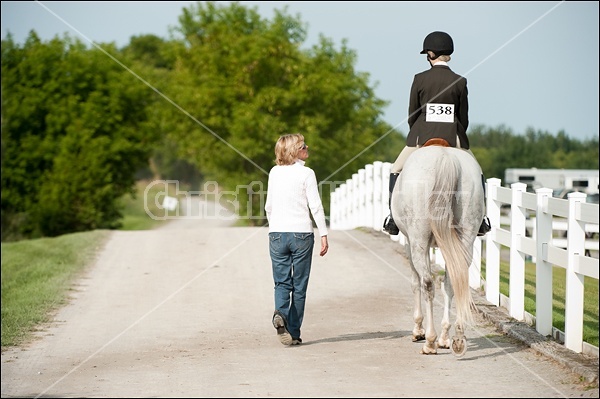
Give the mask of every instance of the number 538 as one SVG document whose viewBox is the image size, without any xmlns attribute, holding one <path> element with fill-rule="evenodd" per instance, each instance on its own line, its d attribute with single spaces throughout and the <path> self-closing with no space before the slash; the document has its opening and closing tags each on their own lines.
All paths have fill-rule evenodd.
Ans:
<svg viewBox="0 0 600 399">
<path fill-rule="evenodd" d="M 454 123 L 454 104 L 430 103 L 426 103 L 426 122 L 433 122 Z"/>
</svg>

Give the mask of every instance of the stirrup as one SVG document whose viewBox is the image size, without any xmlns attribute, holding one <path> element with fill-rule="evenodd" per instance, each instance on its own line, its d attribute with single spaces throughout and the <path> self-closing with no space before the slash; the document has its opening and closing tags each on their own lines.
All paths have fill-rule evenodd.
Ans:
<svg viewBox="0 0 600 399">
<path fill-rule="evenodd" d="M 484 216 L 484 218 L 478 232 L 477 236 L 483 236 L 488 232 L 491 230 L 491 224 L 488 217 L 486 216 Z"/>
<path fill-rule="evenodd" d="M 383 225 L 383 231 L 389 234 L 390 235 L 398 235 L 399 233 L 399 229 L 395 223 L 391 215 L 391 214 L 386 217 L 386 218 Z"/>
</svg>

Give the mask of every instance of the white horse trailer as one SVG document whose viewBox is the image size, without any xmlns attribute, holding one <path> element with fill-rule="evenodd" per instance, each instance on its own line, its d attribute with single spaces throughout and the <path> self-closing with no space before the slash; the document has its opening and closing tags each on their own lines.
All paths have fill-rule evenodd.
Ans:
<svg viewBox="0 0 600 399">
<path fill-rule="evenodd" d="M 529 190 L 533 191 L 537 188 L 543 187 L 552 189 L 556 191 L 561 190 L 571 190 L 580 191 L 590 195 L 599 194 L 599 170 L 575 169 L 562 169 L 510 168 L 505 170 L 505 177 L 504 182 L 507 187 L 514 183 L 519 182 L 527 184 Z"/>
</svg>

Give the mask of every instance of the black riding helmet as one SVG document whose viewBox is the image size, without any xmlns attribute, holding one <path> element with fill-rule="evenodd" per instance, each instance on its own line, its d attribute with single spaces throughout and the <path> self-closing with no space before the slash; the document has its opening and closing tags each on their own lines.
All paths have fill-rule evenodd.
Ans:
<svg viewBox="0 0 600 399">
<path fill-rule="evenodd" d="M 436 56 L 445 55 L 451 55 L 454 49 L 453 45 L 453 41 L 450 35 L 444 32 L 438 31 L 434 31 L 426 36 L 423 43 L 423 49 L 419 54 L 427 54 L 428 51 L 432 51 Z"/>
</svg>

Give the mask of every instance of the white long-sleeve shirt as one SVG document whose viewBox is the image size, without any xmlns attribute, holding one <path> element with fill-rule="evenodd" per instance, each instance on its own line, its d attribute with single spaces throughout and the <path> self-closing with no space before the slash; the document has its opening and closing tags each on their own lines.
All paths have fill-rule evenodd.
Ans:
<svg viewBox="0 0 600 399">
<path fill-rule="evenodd" d="M 311 168 L 304 166 L 305 162 L 298 159 L 293 165 L 278 165 L 273 167 L 269 174 L 266 204 L 265 209 L 269 225 L 269 232 L 313 232 L 314 230 L 310 215 L 311 213 L 317 226 L 320 236 L 328 235 L 324 212 L 318 189 L 315 173 Z"/>
</svg>

